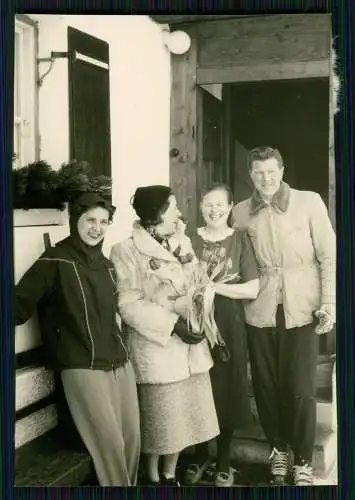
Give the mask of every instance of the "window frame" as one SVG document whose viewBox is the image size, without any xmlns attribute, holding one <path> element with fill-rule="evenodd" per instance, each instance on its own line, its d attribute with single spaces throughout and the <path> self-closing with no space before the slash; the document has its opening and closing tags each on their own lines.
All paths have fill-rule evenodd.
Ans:
<svg viewBox="0 0 355 500">
<path fill-rule="evenodd" d="M 14 113 L 13 130 L 13 149 L 17 156 L 13 162 L 13 168 L 19 168 L 37 160 L 39 155 L 38 112 L 38 96 L 37 73 L 38 32 L 37 23 L 24 15 L 16 15 L 14 26 L 14 94 L 13 109 Z M 18 36 L 18 46 L 16 46 L 16 37 Z M 17 151 L 15 151 L 15 142 L 17 142 Z"/>
<path fill-rule="evenodd" d="M 30 74 L 29 79 L 26 79 L 26 89 L 23 85 L 23 78 L 20 84 L 21 99 L 27 101 L 24 117 L 30 123 L 30 133 L 28 137 L 22 137 L 22 143 L 21 147 L 20 158 L 13 161 L 13 168 L 20 168 L 29 163 L 40 160 L 39 104 L 39 87 L 38 83 L 39 73 L 38 65 L 39 41 L 39 37 L 38 22 L 23 14 L 15 14 L 14 31 L 14 46 L 16 33 L 17 31 L 21 37 L 25 36 L 28 43 L 30 48 L 28 52 L 27 64 Z M 63 211 L 55 209 L 46 208 L 25 210 L 21 209 L 14 209 L 13 216 L 13 227 L 49 226 L 54 225 L 66 225 L 68 218 L 68 213 L 67 208 Z M 22 125 L 23 114 L 15 115 L 16 84 L 15 79 L 15 70 L 16 58 L 14 49 L 14 89 L 13 112 L 14 110 L 13 132 L 15 135 L 16 124 Z M 23 52 L 19 59 L 23 61 Z M 22 63 L 22 70 L 27 66 Z M 14 146 L 15 136 L 13 139 L 13 148 Z M 30 81 L 30 89 L 27 82 Z"/>
</svg>

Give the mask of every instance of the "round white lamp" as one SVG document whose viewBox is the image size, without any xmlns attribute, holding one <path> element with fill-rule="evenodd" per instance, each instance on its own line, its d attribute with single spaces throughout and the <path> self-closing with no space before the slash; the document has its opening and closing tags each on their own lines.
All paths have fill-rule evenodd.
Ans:
<svg viewBox="0 0 355 500">
<path fill-rule="evenodd" d="M 164 29 L 163 34 L 164 44 L 170 52 L 177 55 L 181 55 L 186 53 L 190 49 L 191 41 L 190 36 L 186 32 L 182 31 L 178 31 L 170 32 Z"/>
</svg>

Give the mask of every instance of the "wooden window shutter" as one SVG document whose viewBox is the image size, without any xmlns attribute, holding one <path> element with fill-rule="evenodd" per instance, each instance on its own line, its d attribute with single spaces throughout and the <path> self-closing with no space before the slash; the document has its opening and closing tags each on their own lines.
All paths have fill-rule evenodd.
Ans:
<svg viewBox="0 0 355 500">
<path fill-rule="evenodd" d="M 71 160 L 86 161 L 91 165 L 93 175 L 111 175 L 110 110 L 109 77 L 109 47 L 108 43 L 71 27 L 68 27 L 68 51 L 69 101 L 69 114 L 70 154 Z"/>
</svg>

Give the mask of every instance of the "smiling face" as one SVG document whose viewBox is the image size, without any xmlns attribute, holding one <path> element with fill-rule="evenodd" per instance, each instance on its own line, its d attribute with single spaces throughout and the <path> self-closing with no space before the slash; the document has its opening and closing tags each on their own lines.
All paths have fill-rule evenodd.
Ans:
<svg viewBox="0 0 355 500">
<path fill-rule="evenodd" d="M 160 216 L 161 222 L 156 226 L 156 230 L 162 235 L 167 236 L 171 235 L 175 233 L 177 229 L 179 221 L 181 217 L 181 213 L 178 208 L 176 199 L 174 195 L 170 195 L 168 201 L 169 201 L 169 205 L 165 212 Z"/>
<path fill-rule="evenodd" d="M 284 167 L 279 165 L 279 161 L 275 158 L 269 158 L 265 160 L 253 160 L 251 168 L 250 175 L 255 187 L 262 197 L 267 200 L 271 200 L 272 198 L 279 189 L 283 177 Z"/>
<path fill-rule="evenodd" d="M 223 189 L 219 188 L 211 191 L 205 194 L 202 200 L 200 205 L 202 214 L 207 227 L 214 230 L 217 229 L 221 229 L 226 227 L 228 218 L 231 210 L 233 206 L 233 202 L 229 203 L 228 198 L 228 193 Z"/>
<path fill-rule="evenodd" d="M 107 228 L 109 224 L 109 212 L 104 208 L 99 206 L 88 210 L 82 214 L 78 220 L 77 225 L 77 230 L 80 237 L 82 241 L 86 244 L 90 246 L 95 246 L 101 242 L 104 238 Z"/>
</svg>

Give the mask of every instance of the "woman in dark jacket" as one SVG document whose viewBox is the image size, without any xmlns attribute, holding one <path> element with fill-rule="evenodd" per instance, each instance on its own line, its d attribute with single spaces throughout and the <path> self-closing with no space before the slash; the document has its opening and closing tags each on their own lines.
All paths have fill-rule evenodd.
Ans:
<svg viewBox="0 0 355 500">
<path fill-rule="evenodd" d="M 102 252 L 103 239 L 107 228 L 112 219 L 115 209 L 96 193 L 84 193 L 73 203 L 70 213 L 70 236 L 44 252 L 25 274 L 16 287 L 16 325 L 22 324 L 30 318 L 37 306 L 47 366 L 60 372 L 67 402 L 75 424 L 93 460 L 99 482 L 103 486 L 128 486 L 136 484 L 140 447 L 140 432 L 138 403 L 135 378 L 123 337 L 117 322 L 117 292 L 115 268 Z"/>
</svg>

